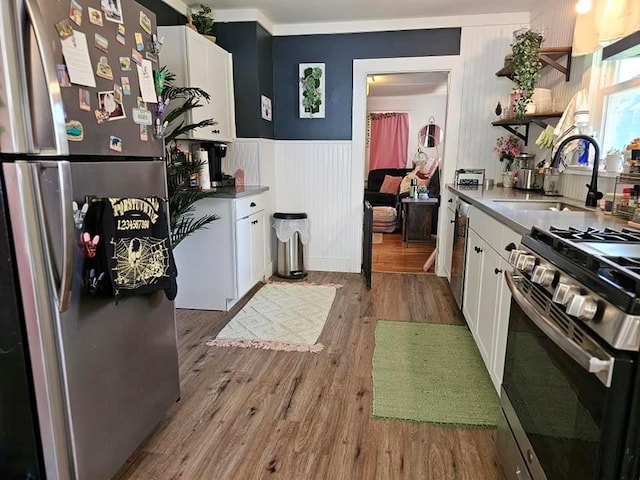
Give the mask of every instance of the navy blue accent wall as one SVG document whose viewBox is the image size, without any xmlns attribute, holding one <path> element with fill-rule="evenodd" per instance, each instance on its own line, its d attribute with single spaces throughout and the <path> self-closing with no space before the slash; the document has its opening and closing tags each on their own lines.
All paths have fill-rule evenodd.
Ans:
<svg viewBox="0 0 640 480">
<path fill-rule="evenodd" d="M 259 87 L 259 95 L 264 95 L 271 99 L 273 108 L 274 98 L 273 61 L 273 38 L 260 24 L 256 24 L 257 30 L 258 71 Z M 259 127 L 259 137 L 262 138 L 274 139 L 274 129 L 273 112 L 272 115 L 272 122 L 262 119 L 260 110 L 261 100 L 259 97 L 258 109 Z"/>
<path fill-rule="evenodd" d="M 351 140 L 353 71 L 353 59 L 460 55 L 461 28 L 438 29 L 317 35 L 282 36 L 273 37 L 273 61 L 275 96 L 274 113 L 276 139 L 287 140 Z M 324 119 L 299 119 L 299 63 L 325 63 L 325 76 L 326 98 Z"/>
<path fill-rule="evenodd" d="M 259 137 L 260 100 L 259 93 L 257 35 L 256 22 L 239 22 L 235 23 L 215 23 L 214 32 L 217 38 L 217 44 L 233 55 L 234 96 L 235 100 L 236 132 L 238 137 L 251 138 Z"/>
<path fill-rule="evenodd" d="M 173 8 L 162 2 L 157 0 L 135 0 L 140 4 L 147 8 L 156 14 L 157 24 L 159 26 L 183 25 L 187 23 L 187 18 L 183 15 L 173 9 Z"/>
</svg>

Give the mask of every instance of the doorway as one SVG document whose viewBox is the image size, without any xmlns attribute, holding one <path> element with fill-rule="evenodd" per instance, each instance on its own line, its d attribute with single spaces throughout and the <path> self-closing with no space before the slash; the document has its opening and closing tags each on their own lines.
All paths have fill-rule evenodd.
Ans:
<svg viewBox="0 0 640 480">
<path fill-rule="evenodd" d="M 352 249 L 350 253 L 351 271 L 356 272 L 361 270 L 362 265 L 364 174 L 366 144 L 366 77 L 371 74 L 418 72 L 430 72 L 434 71 L 449 72 L 449 83 L 447 103 L 447 115 L 445 128 L 447 148 L 443 159 L 440 178 L 442 186 L 453 182 L 456 167 L 460 134 L 460 121 L 462 105 L 463 68 L 464 62 L 462 56 L 439 56 L 435 57 L 413 57 L 370 59 L 356 59 L 353 63 L 353 95 L 351 181 L 350 205 L 353 222 L 350 226 L 350 234 L 353 238 Z M 443 248 L 439 248 L 436 260 L 436 274 L 445 277 Z M 438 213 L 438 231 L 444 231 L 445 215 Z"/>
<path fill-rule="evenodd" d="M 401 199 L 409 197 L 410 179 L 414 177 L 419 186 L 428 188 L 434 176 L 439 178 L 438 166 L 442 160 L 445 146 L 443 136 L 446 121 L 449 74 L 446 70 L 426 72 L 388 73 L 367 75 L 367 134 L 364 177 L 366 182 L 370 169 L 373 173 L 369 180 L 377 179 L 380 170 L 398 168 L 396 180 L 403 179 L 396 189 L 396 197 L 376 195 L 377 184 L 367 188 L 364 198 L 370 200 L 380 220 L 373 223 L 374 232 L 372 238 L 372 270 L 376 272 L 425 273 L 424 265 L 435 249 L 437 234 L 437 205 L 431 202 L 439 197 L 439 181 L 433 181 L 432 201 L 416 203 L 402 203 Z M 396 221 L 381 220 L 391 214 L 395 215 Z M 396 121 L 399 116 L 404 122 Z"/>
</svg>

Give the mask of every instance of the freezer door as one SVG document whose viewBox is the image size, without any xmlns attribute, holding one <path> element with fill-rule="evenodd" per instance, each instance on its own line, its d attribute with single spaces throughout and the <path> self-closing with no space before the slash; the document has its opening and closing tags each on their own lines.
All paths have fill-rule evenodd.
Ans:
<svg viewBox="0 0 640 480">
<path fill-rule="evenodd" d="M 1 151 L 7 153 L 31 153 L 56 156 L 81 155 L 160 158 L 163 154 L 163 138 L 154 135 L 156 103 L 141 104 L 138 99 L 141 95 L 136 64 L 132 60 L 133 52 L 151 63 L 152 69 L 159 70 L 157 56 L 153 51 L 152 35 L 156 32 L 156 18 L 151 11 L 131 0 L 101 2 L 112 6 L 118 14 L 108 15 L 100 10 L 101 1 L 75 0 L 64 4 L 57 0 L 3 0 L 0 5 L 0 83 L 10 96 L 4 115 L 10 117 L 3 123 L 8 131 L 2 136 Z M 85 66 L 87 75 L 95 82 L 95 86 L 69 82 L 68 65 L 65 60 Z M 90 64 L 82 63 L 76 52 L 72 60 L 63 56 L 62 42 L 73 41 L 76 47 L 85 44 Z M 100 110 L 107 111 L 106 121 L 99 120 L 95 113 Z M 66 26 L 74 31 L 73 37 L 62 39 Z M 142 39 L 137 43 L 136 34 Z"/>
<path fill-rule="evenodd" d="M 174 306 L 162 292 L 119 300 L 94 298 L 82 290 L 82 251 L 74 245 L 73 262 L 65 261 L 64 225 L 68 217 L 62 213 L 60 198 L 64 191 L 60 186 L 60 172 L 47 163 L 35 168 L 43 207 L 42 218 L 35 218 L 43 227 L 43 238 L 53 266 L 47 270 L 49 277 L 49 305 L 54 314 L 54 338 L 43 338 L 42 343 L 55 342 L 59 369 L 62 373 L 60 381 L 73 479 L 109 479 L 142 441 L 179 396 L 179 385 Z M 71 163 L 72 198 L 81 205 L 86 196 L 111 197 L 132 197 L 155 196 L 166 198 L 165 167 L 162 161 Z M 58 293 L 65 271 L 70 264 L 73 272 L 70 300 L 65 312 L 60 299 L 66 292 Z M 34 362 L 47 363 L 50 359 L 37 357 Z M 81 231 L 76 229 L 75 238 L 79 237 Z"/>
</svg>

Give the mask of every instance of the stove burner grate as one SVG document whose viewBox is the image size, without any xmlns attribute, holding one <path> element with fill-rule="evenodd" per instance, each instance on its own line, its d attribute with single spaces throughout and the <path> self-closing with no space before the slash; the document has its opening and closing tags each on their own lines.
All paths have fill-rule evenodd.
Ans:
<svg viewBox="0 0 640 480">
<path fill-rule="evenodd" d="M 617 230 L 609 228 L 602 229 L 588 228 L 584 230 L 578 229 L 572 227 L 566 228 L 561 228 L 552 226 L 548 231 L 561 238 L 569 240 L 582 242 L 589 241 L 612 242 L 640 242 L 640 232 L 627 229 Z"/>
</svg>

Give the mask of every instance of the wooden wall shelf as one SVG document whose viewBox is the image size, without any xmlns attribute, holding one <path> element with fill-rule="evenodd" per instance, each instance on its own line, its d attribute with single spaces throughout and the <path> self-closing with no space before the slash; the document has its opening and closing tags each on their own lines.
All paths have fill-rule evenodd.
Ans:
<svg viewBox="0 0 640 480">
<path fill-rule="evenodd" d="M 524 141 L 525 147 L 528 143 L 529 129 L 531 122 L 539 126 L 544 130 L 549 124 L 543 120 L 550 118 L 557 118 L 561 117 L 563 112 L 549 112 L 547 113 L 528 114 L 520 118 L 510 118 L 497 120 L 491 123 L 494 126 L 500 126 L 519 138 Z M 525 134 L 521 133 L 515 128 L 513 128 L 519 126 L 525 126 Z"/>
<path fill-rule="evenodd" d="M 571 47 L 550 47 L 540 49 L 540 58 L 544 67 L 549 66 L 565 75 L 565 81 L 569 81 L 571 69 Z M 511 61 L 512 56 L 508 55 L 505 59 L 505 66 L 496 73 L 496 76 L 503 77 L 507 77 L 513 80 L 513 76 L 514 70 Z M 566 56 L 566 65 L 559 64 L 558 60 Z"/>
</svg>

